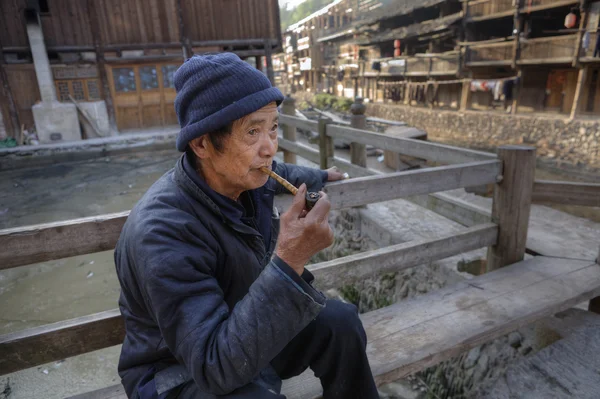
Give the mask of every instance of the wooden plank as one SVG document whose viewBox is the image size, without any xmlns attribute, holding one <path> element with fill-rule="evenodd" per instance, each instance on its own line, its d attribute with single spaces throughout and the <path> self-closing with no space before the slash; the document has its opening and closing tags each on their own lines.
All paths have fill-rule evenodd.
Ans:
<svg viewBox="0 0 600 399">
<path fill-rule="evenodd" d="M 332 183 L 326 186 L 325 190 L 330 196 L 333 208 L 338 209 L 358 206 L 410 196 L 467 187 L 482 185 L 496 182 L 501 170 L 501 163 L 496 160 L 475 162 L 466 164 L 446 166 L 395 173 L 372 177 L 365 177 Z"/>
<path fill-rule="evenodd" d="M 533 188 L 533 202 L 540 203 L 552 203 L 570 205 L 586 206 L 595 207 L 600 207 L 600 184 L 589 183 L 571 182 L 553 181 L 535 180 Z"/>
<path fill-rule="evenodd" d="M 458 355 L 474 347 L 508 333 L 541 318 L 569 308 L 600 293 L 600 268 L 585 261 L 537 257 L 416 298 L 398 303 L 361 316 L 369 341 L 367 352 L 374 375 L 378 384 L 394 381 Z M 302 377 L 284 382 L 283 392 L 291 397 L 302 399 L 314 398 L 321 394 L 320 383 L 306 372 Z"/>
<path fill-rule="evenodd" d="M 328 162 L 329 158 L 334 157 L 334 151 L 333 140 L 326 134 L 327 130 L 327 126 L 332 123 L 332 120 L 327 118 L 320 118 L 318 122 L 319 143 L 320 169 L 328 169 L 329 167 Z"/>
<path fill-rule="evenodd" d="M 534 147 L 518 145 L 505 145 L 498 148 L 498 154 L 503 163 L 503 180 L 495 186 L 494 191 L 492 210 L 492 221 L 500 225 L 500 232 L 497 245 L 490 247 L 487 258 L 487 270 L 491 271 L 523 260 L 525 254 L 531 207 L 536 160 L 536 151 Z"/>
<path fill-rule="evenodd" d="M 398 271 L 420 265 L 491 245 L 496 243 L 498 232 L 498 226 L 491 223 L 466 229 L 458 233 L 432 240 L 422 239 L 344 257 L 329 261 L 307 266 L 307 267 L 315 276 L 318 287 L 324 291 L 332 288 L 355 283 L 371 276 Z"/>
<path fill-rule="evenodd" d="M 314 131 L 314 132 L 318 131 L 318 122 L 313 120 L 303 119 L 293 116 L 283 114 L 279 114 L 279 123 L 283 125 L 289 126 L 293 126 L 297 128 L 304 129 L 310 131 Z"/>
<path fill-rule="evenodd" d="M 124 212 L 52 223 L 0 230 L 0 247 L 4 248 L 0 254 L 0 270 L 34 263 L 114 249 L 124 223 L 130 212 Z"/>
<path fill-rule="evenodd" d="M 332 137 L 374 146 L 380 148 L 410 156 L 429 160 L 435 162 L 451 164 L 494 159 L 497 157 L 494 154 L 478 151 L 460 148 L 442 144 L 407 138 L 395 137 L 383 134 L 340 126 L 334 125 L 330 125 L 327 129 L 327 135 Z"/>
<path fill-rule="evenodd" d="M 55 323 L 10 334 L 0 336 L 0 375 L 6 374 L 49 362 L 120 344 L 124 341 L 125 329 L 119 309 L 112 310 L 61 322 Z"/>
<path fill-rule="evenodd" d="M 283 138 L 279 137 L 278 142 L 279 147 L 285 150 L 298 155 L 314 163 L 319 164 L 320 160 L 319 151 L 302 143 L 290 141 Z"/>
</svg>

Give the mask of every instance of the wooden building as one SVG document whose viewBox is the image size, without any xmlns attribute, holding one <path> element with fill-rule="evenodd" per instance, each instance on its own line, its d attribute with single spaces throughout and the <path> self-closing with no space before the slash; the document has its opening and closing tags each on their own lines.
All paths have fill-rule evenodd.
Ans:
<svg viewBox="0 0 600 399">
<path fill-rule="evenodd" d="M 105 101 L 108 118 L 120 130 L 172 125 L 178 123 L 173 108 L 175 93 L 173 82 L 173 74 L 186 57 L 206 52 L 232 51 L 260 67 L 265 61 L 269 77 L 273 79 L 271 53 L 281 51 L 281 37 L 278 0 L 2 0 L 0 7 L 0 108 L 9 136 L 18 137 L 21 127 L 31 129 L 35 126 L 32 107 L 43 98 L 47 78 L 36 74 L 38 59 L 43 65 L 44 52 L 49 63 L 52 82 L 58 102 L 70 102 L 69 95 L 77 102 Z M 42 50 L 35 49 L 28 31 L 29 24 L 39 24 L 43 33 Z"/>
<path fill-rule="evenodd" d="M 401 0 L 393 2 L 381 2 L 374 9 L 353 13 L 341 24 L 323 30 L 315 29 L 310 42 L 313 47 L 320 46 L 320 55 L 329 54 L 318 67 L 304 73 L 308 76 L 314 73 L 336 82 L 333 88 L 313 84 L 307 87 L 349 97 L 359 95 L 374 101 L 390 101 L 407 104 L 454 109 L 469 109 L 518 113 L 537 112 L 557 113 L 567 116 L 597 116 L 600 111 L 599 54 L 595 57 L 600 7 L 600 1 L 570 0 Z M 355 0 L 336 1 L 336 8 L 327 10 L 326 15 L 333 15 L 336 22 L 335 11 L 352 11 Z M 319 26 L 323 13 L 316 13 L 300 24 L 306 27 Z"/>
</svg>

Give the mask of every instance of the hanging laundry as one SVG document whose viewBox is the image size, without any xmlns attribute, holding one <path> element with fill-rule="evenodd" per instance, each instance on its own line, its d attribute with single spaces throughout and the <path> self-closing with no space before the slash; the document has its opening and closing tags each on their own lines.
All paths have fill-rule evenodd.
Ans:
<svg viewBox="0 0 600 399">
<path fill-rule="evenodd" d="M 501 97 L 503 93 L 503 87 L 505 83 L 506 82 L 501 80 L 496 82 L 493 93 L 494 99 L 496 101 L 502 100 L 501 99 Z"/>
<path fill-rule="evenodd" d="M 497 81 L 491 80 L 472 80 L 471 82 L 471 86 L 470 88 L 472 92 L 480 91 L 485 92 L 493 91 L 496 85 Z"/>
</svg>

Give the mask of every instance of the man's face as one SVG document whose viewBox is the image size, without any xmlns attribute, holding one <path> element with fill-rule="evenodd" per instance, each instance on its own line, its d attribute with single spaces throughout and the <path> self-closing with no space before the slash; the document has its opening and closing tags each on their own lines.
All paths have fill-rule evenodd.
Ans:
<svg viewBox="0 0 600 399">
<path fill-rule="evenodd" d="M 272 162 L 277 150 L 278 143 L 277 139 L 278 115 L 276 104 L 274 102 L 234 122 L 231 135 L 225 138 L 222 152 L 216 151 L 206 136 L 192 143 L 192 148 L 202 161 L 202 173 L 208 184 L 216 191 L 231 198 L 239 196 L 243 191 L 259 188 L 267 182 L 268 176 L 259 171 L 260 167 L 271 168 Z M 201 150 L 197 151 L 200 145 Z"/>
</svg>

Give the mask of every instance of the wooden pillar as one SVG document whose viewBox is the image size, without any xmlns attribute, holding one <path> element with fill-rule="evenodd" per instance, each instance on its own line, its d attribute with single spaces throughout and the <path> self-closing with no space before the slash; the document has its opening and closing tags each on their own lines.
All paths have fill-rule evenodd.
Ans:
<svg viewBox="0 0 600 399">
<path fill-rule="evenodd" d="M 193 56 L 193 52 L 192 48 L 191 43 L 187 34 L 185 27 L 183 15 L 184 15 L 184 9 L 183 0 L 177 0 L 178 22 L 179 23 L 180 39 L 182 47 L 184 61 L 189 58 Z"/>
<path fill-rule="evenodd" d="M 579 113 L 581 109 L 583 102 L 583 98 L 586 91 L 585 86 L 589 69 L 588 64 L 579 70 L 577 83 L 574 100 L 570 116 L 570 119 L 574 119 Z"/>
<path fill-rule="evenodd" d="M 282 113 L 291 116 L 295 116 L 295 100 L 288 94 L 285 98 L 282 104 Z M 296 142 L 296 126 L 283 125 L 283 138 L 290 141 Z M 297 159 L 296 154 L 292 152 L 284 150 L 284 163 L 297 164 Z"/>
<path fill-rule="evenodd" d="M 464 83 L 463 84 L 461 96 L 460 110 L 463 111 L 467 110 L 469 108 L 471 97 L 471 92 L 470 88 L 471 84 L 471 80 L 466 80 L 462 82 Z"/>
<path fill-rule="evenodd" d="M 523 70 L 518 68 L 517 75 L 519 79 L 518 85 L 514 86 L 514 91 L 515 89 L 516 93 L 513 98 L 513 102 L 511 108 L 511 114 L 517 114 L 518 110 L 518 105 L 520 104 L 520 100 L 522 95 L 523 87 Z"/>
<path fill-rule="evenodd" d="M 517 61 L 520 57 L 520 40 L 521 28 L 523 20 L 520 10 L 522 4 L 522 0 L 515 0 L 515 13 L 513 19 L 513 32 L 516 31 L 515 35 L 515 39 L 513 49 L 512 66 L 513 70 L 517 68 Z"/>
<path fill-rule="evenodd" d="M 366 107 L 363 102 L 363 98 L 359 97 L 355 97 L 355 101 L 350 108 L 352 114 L 351 119 L 351 128 L 366 130 L 366 117 L 365 115 Z M 351 163 L 366 168 L 367 164 L 366 147 L 364 144 L 354 143 L 350 143 Z"/>
<path fill-rule="evenodd" d="M 334 155 L 333 138 L 327 135 L 327 125 L 332 123 L 332 120 L 328 118 L 320 118 L 318 122 L 318 127 L 320 140 L 319 144 L 320 164 L 320 169 L 328 169 L 329 166 L 328 159 L 333 157 Z"/>
<path fill-rule="evenodd" d="M 267 76 L 273 86 L 275 86 L 274 72 L 273 68 L 272 59 L 272 50 L 271 43 L 270 39 L 266 39 L 264 42 L 265 53 L 266 61 L 267 72 Z"/>
<path fill-rule="evenodd" d="M 532 198 L 533 186 L 535 173 L 536 151 L 534 147 L 518 145 L 506 145 L 498 148 L 498 157 L 503 163 L 502 181 L 495 185 L 492 210 L 492 222 L 499 226 L 498 240 L 496 245 L 489 248 L 487 259 L 487 268 L 488 272 L 516 263 L 524 259 Z"/>
<path fill-rule="evenodd" d="M 587 27 L 589 15 L 588 8 L 588 2 L 583 2 L 580 6 L 580 13 L 581 15 L 579 28 L 576 41 L 576 45 L 574 49 L 572 67 L 579 67 L 579 60 L 581 52 L 582 43 Z"/>
<path fill-rule="evenodd" d="M 256 56 L 255 59 L 255 63 L 256 69 L 261 70 L 262 70 L 262 57 L 260 56 Z"/>
<path fill-rule="evenodd" d="M 106 104 L 109 121 L 109 125 L 112 132 L 117 132 L 117 128 L 113 101 L 110 90 L 108 80 L 104 55 L 104 46 L 100 30 L 100 26 L 97 8 L 97 1 L 92 0 L 88 0 L 87 4 L 90 22 L 90 26 L 95 48 L 97 66 L 101 84 L 100 85 L 100 94 Z"/>
<path fill-rule="evenodd" d="M 6 125 L 8 131 L 12 132 L 12 137 L 19 141 L 21 134 L 21 129 L 19 117 L 17 110 L 16 104 L 13 97 L 11 88 L 8 80 L 8 76 L 4 67 L 5 60 L 1 46 L 0 47 L 0 81 L 3 83 L 1 88 L 3 95 L 7 102 L 9 115 L 9 121 Z M 22 143 L 18 143 L 18 145 L 22 145 Z"/>
</svg>

